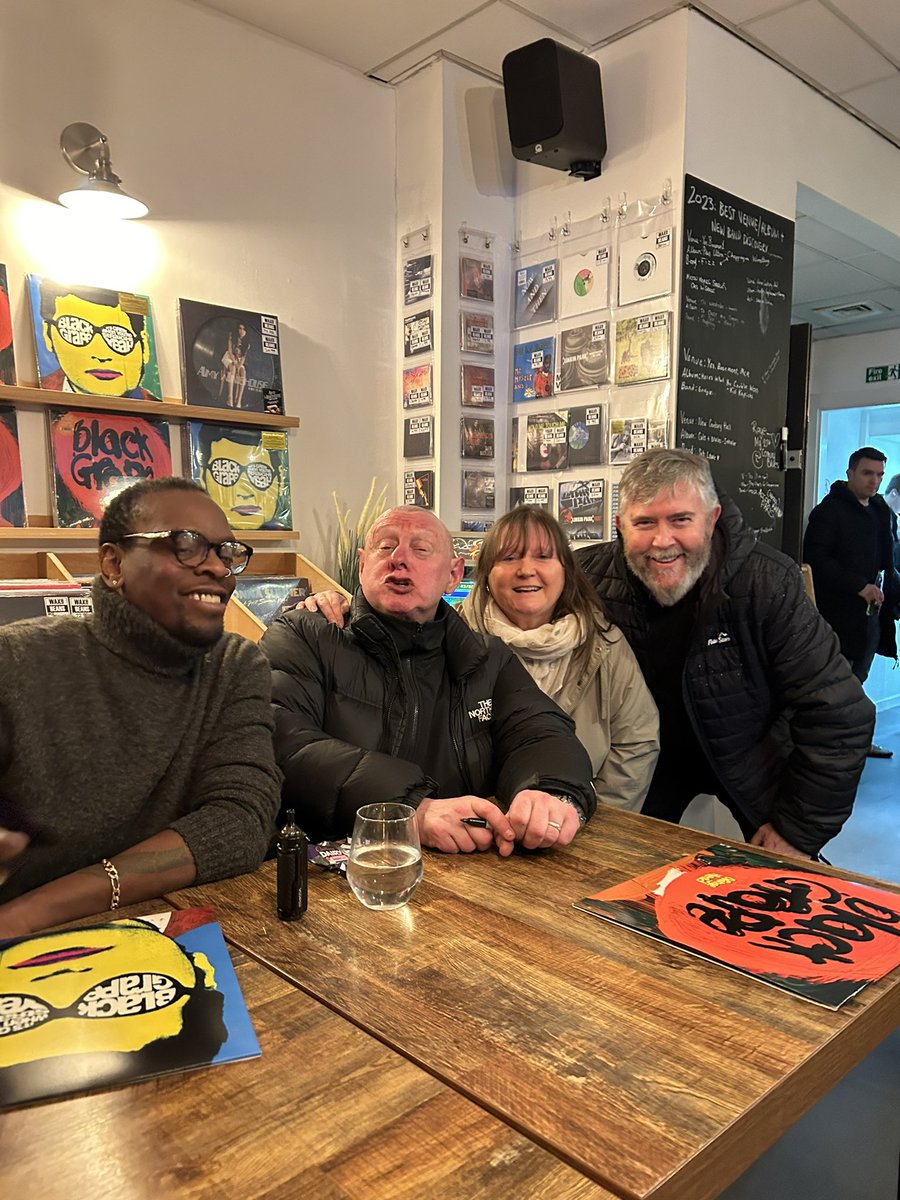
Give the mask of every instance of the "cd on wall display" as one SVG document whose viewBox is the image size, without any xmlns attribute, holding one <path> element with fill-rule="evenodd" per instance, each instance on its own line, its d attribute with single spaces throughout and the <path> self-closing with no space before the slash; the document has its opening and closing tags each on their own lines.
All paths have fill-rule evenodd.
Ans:
<svg viewBox="0 0 900 1200">
<path fill-rule="evenodd" d="M 618 303 L 624 305 L 669 294 L 672 289 L 673 255 L 672 227 L 665 227 L 620 242 L 618 258 Z"/>
<path fill-rule="evenodd" d="M 278 317 L 270 315 L 183 299 L 178 300 L 181 347 L 182 384 L 185 402 L 190 405 L 232 408 L 282 415 L 284 411 Z"/>
<path fill-rule="evenodd" d="M 467 407 L 494 408 L 495 383 L 494 367 L 472 363 L 463 363 L 461 367 L 461 404 Z"/>
<path fill-rule="evenodd" d="M 670 337 L 671 325 L 669 312 L 659 312 L 648 315 L 617 320 L 615 328 L 615 376 L 617 385 L 627 385 L 661 379 L 669 377 L 671 352 Z"/>
<path fill-rule="evenodd" d="M 560 262 L 559 313 L 561 319 L 605 308 L 608 306 L 610 253 L 609 246 L 595 246 L 586 250 L 576 251 L 563 257 Z"/>
<path fill-rule="evenodd" d="M 551 488 L 546 485 L 513 486 L 509 492 L 509 509 L 521 506 L 537 507 L 549 512 L 551 508 Z"/>
<path fill-rule="evenodd" d="M 433 293 L 433 277 L 434 257 L 430 254 L 407 259 L 403 265 L 404 289 L 404 305 L 409 305 L 426 299 L 430 299 Z"/>
<path fill-rule="evenodd" d="M 513 381 L 512 398 L 514 403 L 535 399 L 551 397 L 554 391 L 554 362 L 555 340 L 552 336 L 513 346 Z"/>
<path fill-rule="evenodd" d="M 477 312 L 464 310 L 460 312 L 461 330 L 460 348 L 463 352 L 490 354 L 494 352 L 494 322 L 493 315 L 485 312 Z"/>
<path fill-rule="evenodd" d="M 404 357 L 410 357 L 424 353 L 428 353 L 434 349 L 433 329 L 433 315 L 431 309 L 404 317 Z"/>
<path fill-rule="evenodd" d="M 494 285 L 493 262 L 480 260 L 475 258 L 460 256 L 460 298 L 472 300 L 493 301 L 494 297 Z"/>
<path fill-rule="evenodd" d="M 402 375 L 403 407 L 407 409 L 431 405 L 433 400 L 432 363 L 428 362 L 423 364 L 404 368 Z"/>
<path fill-rule="evenodd" d="M 435 473 L 433 469 L 426 470 L 412 470 L 404 472 L 404 505 L 415 506 L 432 509 L 434 502 L 434 491 Z"/>
</svg>

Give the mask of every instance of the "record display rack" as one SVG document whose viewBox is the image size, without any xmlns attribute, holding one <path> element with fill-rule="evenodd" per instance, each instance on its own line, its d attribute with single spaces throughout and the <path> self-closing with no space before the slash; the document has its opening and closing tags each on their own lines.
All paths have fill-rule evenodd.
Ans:
<svg viewBox="0 0 900 1200">
<path fill-rule="evenodd" d="M 179 398 L 165 398 L 161 401 L 74 395 L 35 387 L 4 385 L 0 387 L 0 401 L 25 409 L 46 409 L 64 404 L 69 408 L 160 417 L 172 422 L 206 421 L 222 424 L 225 412 L 229 424 L 254 426 L 269 429 L 299 428 L 300 418 L 258 412 L 187 405 Z M 29 515 L 27 527 L 0 527 L 0 545 L 6 543 L 65 542 L 71 545 L 96 544 L 97 528 L 81 529 L 53 527 L 49 516 Z M 300 533 L 290 530 L 247 530 L 248 544 L 280 542 L 296 540 Z"/>
</svg>

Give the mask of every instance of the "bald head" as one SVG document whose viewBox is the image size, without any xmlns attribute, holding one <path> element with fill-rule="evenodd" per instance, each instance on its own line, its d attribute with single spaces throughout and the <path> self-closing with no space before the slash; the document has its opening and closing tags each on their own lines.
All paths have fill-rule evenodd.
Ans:
<svg viewBox="0 0 900 1200">
<path fill-rule="evenodd" d="M 464 571 L 463 559 L 454 557 L 450 534 L 442 522 L 432 513 L 417 506 L 391 508 L 377 519 L 367 535 L 364 549 L 360 551 L 360 585 L 367 602 L 383 615 L 421 623 L 433 620 L 442 595 L 455 589 Z"/>
</svg>

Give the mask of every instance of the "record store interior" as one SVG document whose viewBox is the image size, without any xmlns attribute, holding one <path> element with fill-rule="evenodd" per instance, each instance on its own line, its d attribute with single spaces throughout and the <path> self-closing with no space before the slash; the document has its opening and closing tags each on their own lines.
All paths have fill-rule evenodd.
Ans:
<svg viewBox="0 0 900 1200">
<path fill-rule="evenodd" d="M 887 455 L 885 482 L 900 469 L 900 20 L 890 0 L 383 0 L 152 0 L 5 0 L 0 7 L 0 264 L 4 264 L 15 374 L 0 385 L 21 454 L 21 510 L 16 518 L 0 503 L 0 580 L 45 574 L 48 553 L 75 580 L 96 555 L 96 521 L 74 485 L 63 499 L 57 454 L 70 431 L 48 406 L 49 375 L 40 333 L 41 280 L 65 281 L 150 301 L 155 345 L 125 402 L 106 404 L 110 427 L 156 402 L 168 426 L 165 447 L 149 433 L 142 449 L 188 477 L 205 450 L 189 404 L 219 407 L 223 426 L 236 414 L 262 438 L 280 494 L 236 533 L 253 547 L 259 574 L 301 576 L 311 591 L 345 583 L 339 535 L 377 505 L 423 505 L 474 551 L 493 520 L 521 502 L 545 508 L 564 523 L 575 548 L 613 539 L 622 469 L 648 446 L 682 446 L 704 455 L 763 540 L 799 560 L 802 528 L 857 446 L 876 445 Z M 895 1029 L 830 1076 L 833 1085 L 809 1108 L 798 1084 L 785 1130 L 722 1188 L 696 1174 L 639 1195 L 737 1200 L 892 1200 L 900 1194 L 900 1036 Z M 826 851 L 831 864 L 900 886 L 900 670 L 878 657 L 865 687 L 877 710 L 876 741 L 894 757 L 867 761 L 852 817 Z M 230 1186 L 174 1169 L 150 1184 L 127 1172 L 127 1130 L 98 1115 L 92 1135 L 97 1168 L 75 1167 L 78 1194 L 114 1186 L 117 1196 L 414 1196 L 430 1191 L 424 1162 L 420 1191 L 370 1179 L 242 1189 L 240 1155 L 230 1161 Z M 697 797 L 682 822 L 717 837 L 743 839 L 732 817 L 712 796 Z M 90 192 L 100 162 L 100 192 L 137 200 L 146 214 L 123 220 L 57 197 Z M 517 1196 L 633 1197 L 639 1193 L 585 1175 L 567 1190 L 538 1190 L 523 1179 Z M 698 246 L 744 239 L 739 296 Z M 776 407 L 736 423 L 720 398 L 770 390 Z M 259 319 L 259 371 L 239 369 L 244 324 L 217 311 Z M 268 619 L 232 600 L 225 627 L 258 641 Z M 690 336 L 689 272 L 705 281 L 706 330 Z M 728 347 L 753 343 L 757 376 L 728 379 Z M 489 1178 L 462 1176 L 443 1195 L 501 1197 Z M 603 102 L 585 119 L 582 90 L 599 69 Z M 28 1195 L 54 1197 L 35 1150 Z M 126 1089 L 190 1087 L 187 1074 Z M 160 1129 L 161 1156 L 178 1160 L 178 1141 Z M 789 385 L 801 406 L 786 416 Z M 780 241 L 777 269 L 764 257 Z"/>
</svg>

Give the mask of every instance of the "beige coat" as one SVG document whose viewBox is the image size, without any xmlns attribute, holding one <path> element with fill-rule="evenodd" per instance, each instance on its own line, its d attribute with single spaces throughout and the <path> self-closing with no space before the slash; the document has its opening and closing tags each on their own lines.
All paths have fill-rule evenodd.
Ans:
<svg viewBox="0 0 900 1200">
<path fill-rule="evenodd" d="M 612 626 L 603 635 L 597 637 L 590 663 L 578 679 L 570 663 L 557 704 L 575 720 L 577 736 L 591 756 L 597 801 L 616 807 L 639 811 L 648 790 L 658 755 L 658 713 L 632 651 L 619 628 Z M 483 607 L 474 590 L 456 610 L 470 627 L 484 634 Z"/>
</svg>

